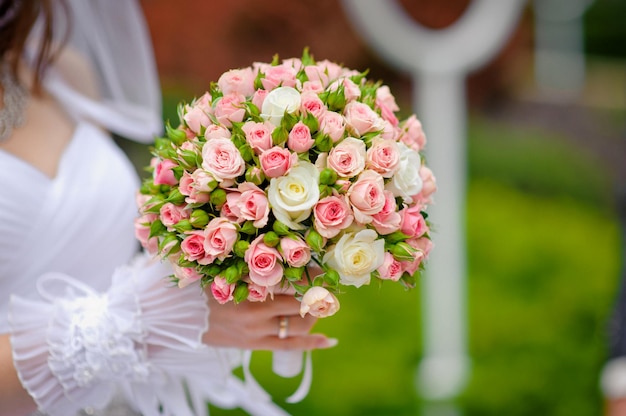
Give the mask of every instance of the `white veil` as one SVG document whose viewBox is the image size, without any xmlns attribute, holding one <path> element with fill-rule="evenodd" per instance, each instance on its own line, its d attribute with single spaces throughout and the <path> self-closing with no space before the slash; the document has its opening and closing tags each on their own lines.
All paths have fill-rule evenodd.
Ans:
<svg viewBox="0 0 626 416">
<path fill-rule="evenodd" d="M 56 2 L 52 3 L 57 7 L 54 24 L 55 40 L 62 41 L 65 35 L 69 34 L 66 46 L 81 54 L 96 71 L 101 100 L 96 101 L 71 88 L 65 77 L 72 74 L 62 74 L 52 67 L 44 80 L 45 87 L 79 117 L 87 118 L 123 137 L 146 143 L 151 141 L 162 131 L 161 92 L 150 37 L 140 5 L 134 0 L 66 0 L 69 7 L 69 21 Z"/>
</svg>

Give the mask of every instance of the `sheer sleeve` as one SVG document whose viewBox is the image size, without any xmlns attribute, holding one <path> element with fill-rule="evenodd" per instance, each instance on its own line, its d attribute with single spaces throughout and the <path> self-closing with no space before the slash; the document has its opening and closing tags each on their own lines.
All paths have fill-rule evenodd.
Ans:
<svg viewBox="0 0 626 416">
<path fill-rule="evenodd" d="M 162 129 L 161 91 L 150 36 L 139 2 L 132 0 L 114 1 L 108 0 L 68 0 L 66 10 L 61 2 L 55 2 L 55 42 L 81 56 L 94 71 L 99 95 L 97 100 L 71 87 L 68 78 L 75 77 L 75 73 L 65 73 L 54 66 L 50 68 L 44 81 L 46 87 L 61 103 L 78 117 L 87 119 L 115 133 L 130 139 L 146 143 L 151 142 Z M 36 51 L 41 27 L 36 26 L 31 37 L 31 51 Z"/>
<path fill-rule="evenodd" d="M 232 374 L 232 370 L 241 364 L 242 354 L 239 350 L 211 348 L 201 343 L 202 334 L 208 329 L 208 309 L 204 295 L 197 287 L 171 288 L 166 278 L 170 271 L 165 264 L 143 257 L 136 264 L 116 270 L 111 288 L 106 293 L 99 293 L 69 276 L 61 274 L 46 274 L 38 280 L 39 301 L 12 296 L 10 314 L 11 340 L 15 365 L 22 383 L 37 403 L 39 410 L 53 416 L 68 416 L 85 407 L 102 408 L 109 402 L 115 392 L 121 390 L 131 404 L 145 416 L 160 415 L 190 416 L 207 414 L 206 401 L 225 408 L 242 407 L 254 415 L 283 415 L 287 414 L 266 397 L 256 394 Z"/>
</svg>

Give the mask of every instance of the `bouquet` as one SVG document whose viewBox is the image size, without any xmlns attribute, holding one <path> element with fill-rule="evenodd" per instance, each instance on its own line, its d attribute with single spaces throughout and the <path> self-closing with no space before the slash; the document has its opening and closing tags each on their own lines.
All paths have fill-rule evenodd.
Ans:
<svg viewBox="0 0 626 416">
<path fill-rule="evenodd" d="M 174 127 L 167 123 L 165 137 L 156 139 L 150 169 L 152 176 L 143 182 L 138 200 L 140 215 L 136 222 L 137 237 L 149 252 L 173 262 L 173 281 L 181 287 L 197 282 L 209 289 L 218 302 L 263 301 L 277 291 L 292 290 L 301 302 L 301 315 L 330 316 L 340 308 L 336 295 L 342 285 L 365 286 L 373 280 L 390 280 L 413 288 L 431 247 L 426 209 L 436 188 L 435 178 L 420 155 L 426 141 L 420 122 L 414 114 L 401 121 L 395 116 L 399 109 L 388 86 L 366 79 L 367 72 L 359 72 L 325 60 L 316 62 L 305 48 L 301 58 L 280 59 L 226 72 L 201 96 L 178 106 L 179 123 Z"/>
</svg>

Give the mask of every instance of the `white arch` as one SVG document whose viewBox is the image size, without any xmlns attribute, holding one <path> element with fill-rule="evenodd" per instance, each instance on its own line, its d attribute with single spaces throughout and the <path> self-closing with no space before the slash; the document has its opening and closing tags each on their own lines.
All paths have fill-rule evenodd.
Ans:
<svg viewBox="0 0 626 416">
<path fill-rule="evenodd" d="M 343 0 L 343 4 L 348 14 L 366 40 L 390 63 L 405 71 L 422 71 L 442 73 L 459 72 L 465 73 L 480 67 L 500 49 L 514 27 L 526 0 L 473 0 L 463 16 L 450 26 L 441 30 L 435 30 L 423 27 L 413 20 L 396 0 Z"/>
<path fill-rule="evenodd" d="M 411 19 L 395 0 L 343 0 L 343 4 L 355 27 L 382 57 L 401 70 L 409 72 L 415 77 L 413 97 L 416 112 L 423 124 L 428 138 L 427 154 L 429 165 L 434 171 L 438 185 L 435 204 L 429 208 L 430 217 L 437 228 L 433 237 L 436 246 L 431 253 L 426 274 L 421 281 L 424 316 L 424 356 L 420 364 L 417 381 L 423 397 L 434 400 L 453 398 L 463 390 L 469 372 L 470 362 L 467 351 L 465 292 L 466 257 L 464 225 L 466 167 L 465 136 L 466 119 L 465 78 L 467 73 L 483 65 L 500 49 L 514 27 L 525 0 L 474 0 L 464 15 L 451 26 L 441 30 L 426 29 Z"/>
</svg>

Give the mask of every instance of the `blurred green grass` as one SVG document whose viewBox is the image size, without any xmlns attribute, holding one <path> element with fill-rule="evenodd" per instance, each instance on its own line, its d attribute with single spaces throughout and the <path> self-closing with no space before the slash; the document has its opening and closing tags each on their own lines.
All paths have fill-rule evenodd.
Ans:
<svg viewBox="0 0 626 416">
<path fill-rule="evenodd" d="M 564 138 L 542 130 L 513 128 L 474 115 L 469 122 L 468 146 L 469 172 L 467 201 L 468 295 L 469 351 L 472 361 L 472 375 L 464 392 L 455 402 L 465 415 L 550 415 L 587 416 L 601 413 L 602 403 L 597 386 L 598 374 L 605 358 L 605 325 L 617 289 L 621 250 L 618 219 L 613 206 L 612 181 L 600 160 L 575 148 Z M 281 406 L 294 415 L 395 416 L 424 414 L 414 381 L 421 354 L 421 333 L 420 290 L 406 291 L 398 285 L 387 284 L 349 289 L 340 295 L 341 309 L 337 315 L 319 322 L 315 330 L 339 339 L 338 347 L 314 352 L 313 386 L 307 398 L 299 404 L 286 404 L 283 400 L 297 388 L 300 378 L 283 379 L 271 373 L 271 355 L 267 352 L 255 352 L 252 364 L 253 374 Z M 212 408 L 212 415 L 244 415 L 243 411 Z M 175 100 L 165 102 L 166 119 L 175 117 Z M 139 166 L 146 161 L 139 151 Z"/>
</svg>

